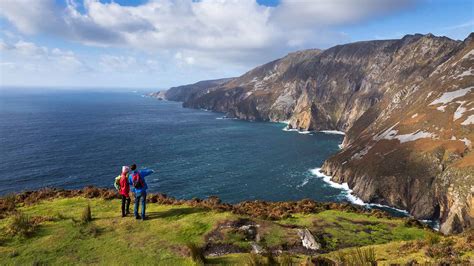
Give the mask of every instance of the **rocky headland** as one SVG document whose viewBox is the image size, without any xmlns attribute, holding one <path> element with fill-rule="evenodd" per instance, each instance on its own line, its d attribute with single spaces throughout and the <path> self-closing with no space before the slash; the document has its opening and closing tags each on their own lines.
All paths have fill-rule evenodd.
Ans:
<svg viewBox="0 0 474 266">
<path fill-rule="evenodd" d="M 474 226 L 474 159 L 471 142 L 474 138 L 474 34 L 472 33 L 463 42 L 427 34 L 406 35 L 403 39 L 368 41 L 340 45 L 324 50 L 313 49 L 291 53 L 282 58 L 255 68 L 237 78 L 203 81 L 194 84 L 176 87 L 153 95 L 164 99 L 183 102 L 183 107 L 202 108 L 224 113 L 228 116 L 254 121 L 286 121 L 289 128 L 301 130 L 337 130 L 346 132 L 342 150 L 327 160 L 321 169 L 336 182 L 348 184 L 356 195 L 366 202 L 383 204 L 406 210 L 417 219 L 440 219 L 440 231 L 446 234 L 462 232 Z"/>
</svg>

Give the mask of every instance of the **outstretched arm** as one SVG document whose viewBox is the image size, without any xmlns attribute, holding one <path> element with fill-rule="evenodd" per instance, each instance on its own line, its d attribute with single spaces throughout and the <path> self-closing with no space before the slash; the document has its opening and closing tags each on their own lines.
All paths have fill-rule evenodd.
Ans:
<svg viewBox="0 0 474 266">
<path fill-rule="evenodd" d="M 143 169 L 141 170 L 140 171 L 140 175 L 141 177 L 145 177 L 155 172 L 153 171 L 155 170 L 147 169 Z"/>
</svg>

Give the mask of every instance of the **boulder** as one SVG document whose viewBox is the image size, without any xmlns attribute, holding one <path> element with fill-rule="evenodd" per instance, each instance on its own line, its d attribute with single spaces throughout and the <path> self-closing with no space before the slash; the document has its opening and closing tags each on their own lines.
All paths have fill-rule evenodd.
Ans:
<svg viewBox="0 0 474 266">
<path fill-rule="evenodd" d="M 307 248 L 305 249 L 315 250 L 319 250 L 321 247 L 321 245 L 316 241 L 314 237 L 311 233 L 307 228 L 303 229 L 298 229 L 298 235 L 300 238 L 302 242 L 303 247 Z"/>
</svg>

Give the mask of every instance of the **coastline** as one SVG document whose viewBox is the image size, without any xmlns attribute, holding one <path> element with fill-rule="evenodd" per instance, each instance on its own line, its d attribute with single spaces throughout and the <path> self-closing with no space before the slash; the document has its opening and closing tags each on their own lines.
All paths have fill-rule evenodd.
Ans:
<svg viewBox="0 0 474 266">
<path fill-rule="evenodd" d="M 352 194 L 353 190 L 349 187 L 347 183 L 340 184 L 332 181 L 332 176 L 328 176 L 321 172 L 321 167 L 309 169 L 309 170 L 313 176 L 321 179 L 330 186 L 337 189 L 341 189 L 341 194 L 343 194 L 347 201 L 354 205 L 360 206 L 370 210 L 375 209 L 372 207 L 377 207 L 382 210 L 387 211 L 383 209 L 388 209 L 395 212 L 400 214 L 404 217 L 414 219 L 412 215 L 410 215 L 408 211 L 390 206 L 374 203 L 366 203 L 356 195 Z M 340 135 L 345 136 L 345 132 L 334 130 L 308 131 L 302 131 L 294 128 L 288 129 L 289 121 L 282 120 L 284 121 L 267 121 L 273 123 L 277 123 L 287 125 L 281 130 L 287 132 L 296 132 L 299 134 L 306 135 L 312 133 L 320 133 L 327 134 Z M 234 117 L 230 117 L 226 116 L 225 113 L 213 111 L 213 110 L 202 108 L 196 110 L 199 110 L 209 112 L 219 113 L 224 115 L 221 117 L 216 118 L 216 120 L 238 120 L 247 121 L 247 120 Z M 439 221 L 425 220 L 416 220 L 429 226 L 435 230 L 439 230 Z M 298 185 L 298 187 L 302 187 L 308 183 L 310 179 L 305 179 L 302 184 Z M 343 149 L 342 143 L 338 145 L 339 149 Z M 150 96 L 149 97 L 157 99 L 156 97 Z M 162 100 L 169 101 L 171 100 L 163 99 Z M 172 101 L 175 102 L 181 102 L 179 101 Z"/>
<path fill-rule="evenodd" d="M 353 204 L 365 207 L 372 210 L 372 207 L 377 207 L 383 209 L 389 209 L 397 212 L 402 214 L 406 217 L 413 219 L 416 219 L 406 210 L 400 209 L 390 206 L 381 204 L 373 203 L 367 203 L 352 193 L 353 191 L 348 185 L 347 183 L 340 184 L 332 181 L 332 176 L 328 176 L 321 172 L 321 168 L 314 168 L 309 171 L 315 176 L 321 179 L 330 186 L 336 188 L 341 189 L 345 194 L 346 199 Z M 416 220 L 427 225 L 435 231 L 439 231 L 439 221 L 435 220 Z"/>
</svg>

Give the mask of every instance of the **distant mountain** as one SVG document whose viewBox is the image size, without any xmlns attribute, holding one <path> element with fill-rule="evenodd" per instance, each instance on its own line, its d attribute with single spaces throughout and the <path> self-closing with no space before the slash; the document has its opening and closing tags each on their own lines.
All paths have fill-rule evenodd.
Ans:
<svg viewBox="0 0 474 266">
<path fill-rule="evenodd" d="M 151 96 L 157 98 L 164 99 L 172 101 L 176 101 L 185 102 L 193 98 L 201 96 L 203 93 L 207 92 L 208 88 L 215 87 L 221 85 L 226 82 L 231 80 L 233 78 L 224 78 L 222 79 L 210 80 L 200 81 L 196 83 L 192 84 L 173 87 L 165 91 L 161 91 L 149 94 Z"/>
<path fill-rule="evenodd" d="M 291 53 L 282 58 L 258 67 L 237 78 L 225 80 L 220 83 L 210 81 L 172 88 L 166 92 L 166 99 L 182 101 L 185 107 L 209 109 L 242 119 L 264 121 L 289 121 L 289 127 L 304 130 L 341 130 L 347 133 L 343 143 L 343 149 L 324 163 L 323 170 L 333 176 L 333 180 L 341 183 L 347 182 L 354 192 L 365 201 L 389 205 L 407 210 L 417 219 L 440 219 L 442 233 L 460 232 L 474 226 L 474 158 L 471 141 L 474 137 L 474 33 L 463 41 L 457 41 L 428 34 L 408 35 L 398 40 L 367 41 L 335 46 L 326 50 L 308 50 Z"/>
</svg>

